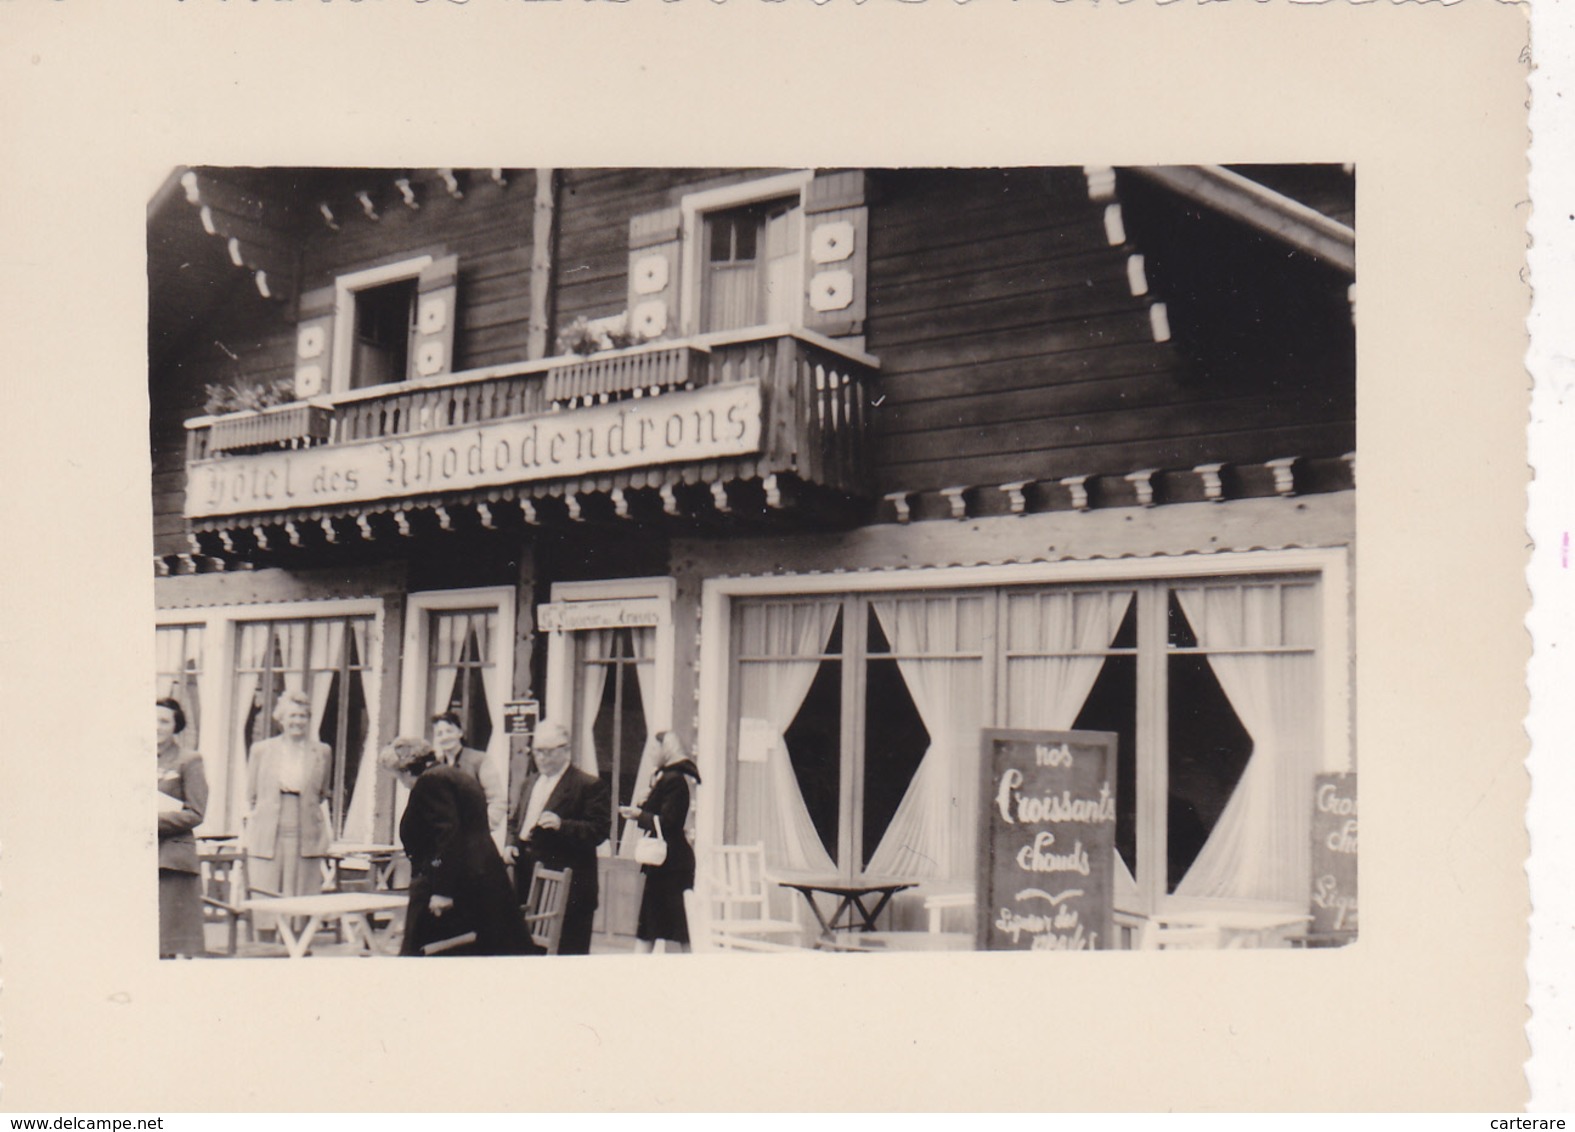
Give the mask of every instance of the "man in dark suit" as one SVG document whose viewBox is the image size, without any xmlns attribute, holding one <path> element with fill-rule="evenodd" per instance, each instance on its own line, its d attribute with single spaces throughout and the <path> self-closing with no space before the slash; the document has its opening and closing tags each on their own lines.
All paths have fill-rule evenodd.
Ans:
<svg viewBox="0 0 1575 1132">
<path fill-rule="evenodd" d="M 554 721 L 544 721 L 536 728 L 534 748 L 535 771 L 521 782 L 511 801 L 509 824 L 515 858 L 515 885 L 522 904 L 528 894 L 533 869 L 537 861 L 549 869 L 571 868 L 573 872 L 559 947 L 559 954 L 589 954 L 593 917 L 599 901 L 597 847 L 608 838 L 610 829 L 610 795 L 604 781 L 570 765 L 572 740 L 567 729 Z"/>
</svg>

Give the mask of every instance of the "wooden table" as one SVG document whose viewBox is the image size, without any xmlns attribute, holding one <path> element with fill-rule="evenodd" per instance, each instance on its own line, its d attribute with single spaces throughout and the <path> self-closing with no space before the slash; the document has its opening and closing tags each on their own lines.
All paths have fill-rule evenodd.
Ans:
<svg viewBox="0 0 1575 1132">
<path fill-rule="evenodd" d="M 251 912 L 267 912 L 277 916 L 277 928 L 291 958 L 298 959 L 306 956 L 315 933 L 328 921 L 338 921 L 349 940 L 371 955 L 385 954 L 365 917 L 371 913 L 396 911 L 405 908 L 408 898 L 406 894 L 349 892 L 283 897 L 255 898 L 243 902 L 242 907 Z M 293 927 L 292 918 L 305 916 L 305 926 L 298 933 Z"/>
<path fill-rule="evenodd" d="M 781 886 L 795 890 L 802 894 L 821 928 L 820 942 L 824 945 L 835 945 L 838 931 L 844 930 L 864 932 L 876 931 L 878 916 L 897 892 L 916 887 L 918 882 L 910 880 L 866 878 L 859 881 L 851 881 L 841 877 L 814 877 L 779 876 L 772 878 Z M 836 899 L 835 909 L 829 917 L 823 914 L 815 897 L 815 893 L 824 893 Z M 872 906 L 865 904 L 866 899 L 873 896 L 880 897 Z"/>
<path fill-rule="evenodd" d="M 324 861 L 328 874 L 325 878 L 326 890 L 338 892 L 340 887 L 339 865 L 347 859 L 361 859 L 367 862 L 373 888 L 377 891 L 387 891 L 391 886 L 395 865 L 402 850 L 397 845 L 382 843 L 333 842 Z"/>
</svg>

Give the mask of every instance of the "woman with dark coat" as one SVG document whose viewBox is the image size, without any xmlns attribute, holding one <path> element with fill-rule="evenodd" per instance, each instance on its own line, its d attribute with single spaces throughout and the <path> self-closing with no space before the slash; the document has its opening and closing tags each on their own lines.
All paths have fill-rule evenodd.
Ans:
<svg viewBox="0 0 1575 1132">
<path fill-rule="evenodd" d="M 208 794 L 201 755 L 183 750 L 176 738 L 186 727 L 185 713 L 177 700 L 166 698 L 156 701 L 156 725 L 159 802 L 158 829 L 160 936 L 160 958 L 203 956 L 205 952 L 201 897 L 200 867 L 193 831 L 203 820 Z"/>
<path fill-rule="evenodd" d="M 641 865 L 645 880 L 637 927 L 637 950 L 651 952 L 657 939 L 669 941 L 669 950 L 687 951 L 690 940 L 682 894 L 694 885 L 696 866 L 694 853 L 684 830 L 690 809 L 692 788 L 700 783 L 700 776 L 674 731 L 658 735 L 660 761 L 650 793 L 637 807 L 621 807 L 622 816 L 636 820 L 641 830 L 656 832 L 658 825 L 667 845 L 666 860 L 659 866 Z"/>
<path fill-rule="evenodd" d="M 421 955 L 426 946 L 474 933 L 475 940 L 442 950 L 444 955 L 490 955 L 527 953 L 534 950 L 527 937 L 514 890 L 488 827 L 486 795 L 472 775 L 453 766 L 439 765 L 431 747 L 421 739 L 397 739 L 381 752 L 379 763 L 394 772 L 410 791 L 398 831 L 413 871 L 401 955 Z"/>
</svg>

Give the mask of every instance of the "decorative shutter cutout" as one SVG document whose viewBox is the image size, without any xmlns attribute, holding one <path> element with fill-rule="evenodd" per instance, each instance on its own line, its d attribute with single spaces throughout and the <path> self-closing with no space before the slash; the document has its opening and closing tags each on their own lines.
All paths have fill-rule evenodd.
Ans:
<svg viewBox="0 0 1575 1132">
<path fill-rule="evenodd" d="M 411 368 L 413 377 L 428 377 L 452 372 L 455 328 L 457 320 L 457 255 L 450 255 L 436 259 L 421 271 L 418 282 L 417 304 L 414 319 Z"/>
<path fill-rule="evenodd" d="M 630 221 L 627 305 L 631 332 L 645 338 L 657 338 L 669 333 L 677 333 L 679 313 L 682 214 L 678 207 L 633 216 Z"/>
<path fill-rule="evenodd" d="M 854 170 L 816 174 L 805 191 L 804 294 L 803 326 L 833 338 L 862 335 L 867 311 L 867 264 L 868 214 L 864 171 Z"/>
<path fill-rule="evenodd" d="M 335 288 L 330 286 L 301 294 L 298 306 L 294 391 L 297 398 L 308 398 L 328 392 L 331 384 L 335 298 Z"/>
</svg>

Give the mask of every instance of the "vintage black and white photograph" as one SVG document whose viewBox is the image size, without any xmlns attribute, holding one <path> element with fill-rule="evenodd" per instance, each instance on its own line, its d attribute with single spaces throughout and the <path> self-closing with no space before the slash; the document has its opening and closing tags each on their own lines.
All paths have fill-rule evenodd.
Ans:
<svg viewBox="0 0 1575 1132">
<path fill-rule="evenodd" d="M 148 333 L 156 647 L 159 956 L 197 958 L 1047 950 L 1324 949 L 1354 942 L 1358 931 L 1353 560 L 1356 528 L 1356 168 L 1348 163 L 943 168 L 173 168 L 147 205 Z"/>
<path fill-rule="evenodd" d="M 0 1103 L 33 1114 L 221 1112 L 519 1113 L 1516 1111 L 1568 1065 L 1548 1043 L 1548 909 L 1528 878 L 1528 749 L 1538 742 L 1525 665 L 1549 643 L 1528 621 L 1527 556 L 1565 585 L 1560 537 L 1527 533 L 1527 498 L 1558 480 L 1527 461 L 1527 219 L 1562 220 L 1526 199 L 1527 24 L 1523 5 L 767 0 L 170 0 L 121 8 L 21 1 L 7 8 L 5 278 L 4 623 L 0 681 L 13 731 L 0 785 Z"/>
</svg>

